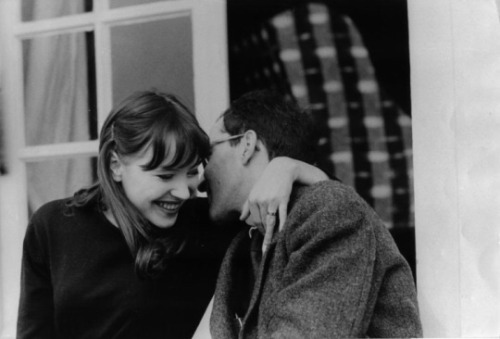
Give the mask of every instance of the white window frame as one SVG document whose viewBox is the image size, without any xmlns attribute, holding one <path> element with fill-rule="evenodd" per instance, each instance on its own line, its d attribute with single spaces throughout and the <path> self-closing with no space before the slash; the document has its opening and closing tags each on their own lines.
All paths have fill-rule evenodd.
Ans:
<svg viewBox="0 0 500 339">
<path fill-rule="evenodd" d="M 176 16 L 190 12 L 193 36 L 193 78 L 196 115 L 206 131 L 227 106 L 229 101 L 226 24 L 226 0 L 186 0 L 164 1 L 141 5 L 112 9 L 108 9 L 108 0 L 94 0 L 93 12 L 46 20 L 31 22 L 20 22 L 20 0 L 0 0 L 0 42 L 1 46 L 0 59 L 0 86 L 2 92 L 3 140 L 5 147 L 8 173 L 0 177 L 0 338 L 13 338 L 15 333 L 20 285 L 20 268 L 22 244 L 28 219 L 26 171 L 26 163 L 35 161 L 82 156 L 97 156 L 98 141 L 91 141 L 35 146 L 25 146 L 23 90 L 22 50 L 21 39 L 42 34 L 49 34 L 82 31 L 93 31 L 95 39 L 96 72 L 98 127 L 102 125 L 113 103 L 112 90 L 110 40 L 110 24 L 131 20 L 148 20 L 164 16 Z"/>
</svg>

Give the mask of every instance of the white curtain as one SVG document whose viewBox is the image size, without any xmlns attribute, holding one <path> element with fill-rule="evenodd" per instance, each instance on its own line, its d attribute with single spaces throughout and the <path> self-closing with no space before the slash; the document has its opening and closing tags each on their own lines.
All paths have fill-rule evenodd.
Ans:
<svg viewBox="0 0 500 339">
<path fill-rule="evenodd" d="M 56 144 L 64 142 L 89 140 L 87 60 L 85 33 L 66 33 L 47 37 L 37 37 L 29 41 L 29 47 L 25 48 L 25 109 L 26 141 L 28 145 Z M 91 165 L 89 159 L 64 159 L 53 161 L 46 161 L 28 164 L 27 170 L 28 180 L 28 197 L 31 210 L 35 210 L 42 204 L 50 200 L 71 195 L 80 186 L 91 182 Z M 33 1 L 33 20 L 56 17 L 62 14 L 82 12 L 83 1 L 52 0 L 48 1 Z"/>
</svg>

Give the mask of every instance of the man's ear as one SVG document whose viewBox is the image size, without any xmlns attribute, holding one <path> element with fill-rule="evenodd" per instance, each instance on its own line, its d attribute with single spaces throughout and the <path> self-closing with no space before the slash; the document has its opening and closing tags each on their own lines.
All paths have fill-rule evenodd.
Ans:
<svg viewBox="0 0 500 339">
<path fill-rule="evenodd" d="M 122 164 L 117 154 L 113 151 L 111 155 L 110 166 L 110 168 L 113 180 L 117 182 L 121 182 L 122 178 Z"/>
<path fill-rule="evenodd" d="M 257 146 L 258 140 L 256 132 L 252 130 L 247 130 L 249 131 L 246 131 L 241 141 L 243 145 L 242 161 L 244 165 L 248 164 L 249 162 L 252 158 L 254 154 L 258 151 L 258 147 Z"/>
</svg>

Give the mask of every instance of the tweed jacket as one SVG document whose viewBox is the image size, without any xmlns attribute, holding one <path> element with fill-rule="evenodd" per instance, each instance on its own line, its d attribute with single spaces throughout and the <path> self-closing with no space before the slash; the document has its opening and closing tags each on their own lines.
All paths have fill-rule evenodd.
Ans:
<svg viewBox="0 0 500 339">
<path fill-rule="evenodd" d="M 294 189 L 284 230 L 275 236 L 271 245 L 262 257 L 260 250 L 262 235 L 257 231 L 249 235 L 248 229 L 238 234 L 229 247 L 219 273 L 210 322 L 212 338 L 319 338 L 372 337 L 422 337 L 422 332 L 414 282 L 409 266 L 398 250 L 394 241 L 379 217 L 351 188 L 336 181 L 326 181 L 311 186 Z"/>
</svg>

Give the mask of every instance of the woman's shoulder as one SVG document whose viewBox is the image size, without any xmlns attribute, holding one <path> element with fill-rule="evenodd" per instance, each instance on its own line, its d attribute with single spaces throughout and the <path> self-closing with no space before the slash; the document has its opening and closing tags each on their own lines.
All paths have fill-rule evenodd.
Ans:
<svg viewBox="0 0 500 339">
<path fill-rule="evenodd" d="M 71 204 L 73 198 L 64 198 L 51 201 L 44 204 L 34 212 L 29 221 L 26 232 L 25 239 L 37 239 L 36 241 L 49 244 L 54 248 L 71 247 L 75 244 L 79 244 L 81 239 L 86 239 L 93 238 L 97 235 L 101 235 L 109 229 L 113 234 L 118 232 L 118 229 L 111 227 L 101 227 L 107 222 L 104 216 L 96 209 L 89 209 L 90 205 L 84 208 L 76 207 Z"/>
<path fill-rule="evenodd" d="M 33 213 L 32 218 L 36 220 L 49 218 L 54 216 L 62 214 L 66 214 L 69 208 L 68 205 L 72 198 L 64 198 L 62 199 L 58 199 L 47 202 L 42 205 Z"/>
<path fill-rule="evenodd" d="M 44 239 L 50 237 L 54 230 L 59 228 L 58 225 L 61 224 L 67 209 L 66 205 L 70 198 L 64 198 L 50 201 L 45 203 L 35 210 L 33 214 L 31 215 L 26 232 L 26 241 L 30 242 L 30 239 Z"/>
<path fill-rule="evenodd" d="M 77 207 L 72 204 L 73 200 L 73 197 L 65 197 L 67 198 L 58 199 L 50 201 L 40 206 L 32 215 L 30 219 L 30 224 L 41 225 L 57 225 L 74 223 L 76 220 L 85 219 L 95 214 L 96 210 L 91 205 L 86 205 L 85 208 Z M 91 208 L 94 212 L 89 212 Z"/>
</svg>

